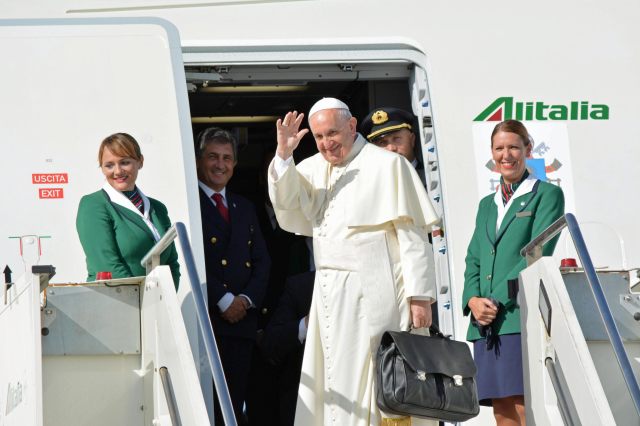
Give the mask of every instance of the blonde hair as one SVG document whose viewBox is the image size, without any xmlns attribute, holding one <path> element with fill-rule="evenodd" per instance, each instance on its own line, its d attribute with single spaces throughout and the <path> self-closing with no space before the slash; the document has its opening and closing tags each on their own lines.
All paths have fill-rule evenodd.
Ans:
<svg viewBox="0 0 640 426">
<path fill-rule="evenodd" d="M 143 157 L 138 142 L 130 135 L 126 133 L 116 133 L 106 137 L 100 144 L 98 155 L 99 166 L 102 166 L 102 160 L 105 147 L 114 154 L 123 157 L 129 157 L 139 161 L 143 161 Z"/>
</svg>

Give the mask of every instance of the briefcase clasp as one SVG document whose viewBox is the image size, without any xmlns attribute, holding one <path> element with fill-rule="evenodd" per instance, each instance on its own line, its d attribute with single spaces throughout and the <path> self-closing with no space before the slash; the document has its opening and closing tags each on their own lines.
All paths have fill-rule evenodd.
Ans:
<svg viewBox="0 0 640 426">
<path fill-rule="evenodd" d="M 463 386 L 463 379 L 461 375 L 455 375 L 452 377 L 454 381 L 454 385 L 457 386 Z"/>
</svg>

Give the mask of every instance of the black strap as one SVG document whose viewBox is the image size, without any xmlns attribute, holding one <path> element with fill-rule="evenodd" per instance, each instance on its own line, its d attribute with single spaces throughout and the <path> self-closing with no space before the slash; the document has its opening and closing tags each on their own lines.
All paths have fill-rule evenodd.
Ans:
<svg viewBox="0 0 640 426">
<path fill-rule="evenodd" d="M 429 328 L 430 335 L 432 336 L 436 336 L 442 338 L 450 339 L 451 336 L 449 335 L 444 335 L 437 325 L 436 324 L 432 324 Z"/>
<path fill-rule="evenodd" d="M 436 324 L 432 324 L 429 328 L 429 335 L 432 337 L 438 337 L 448 339 L 452 338 L 451 337 L 451 335 L 446 335 L 440 330 Z M 409 327 L 408 333 L 415 329 L 412 324 Z"/>
</svg>

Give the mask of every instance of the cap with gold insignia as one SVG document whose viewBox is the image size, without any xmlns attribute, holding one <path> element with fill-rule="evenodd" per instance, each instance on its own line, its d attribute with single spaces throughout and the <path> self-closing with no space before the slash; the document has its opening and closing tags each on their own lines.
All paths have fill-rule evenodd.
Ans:
<svg viewBox="0 0 640 426">
<path fill-rule="evenodd" d="M 361 129 L 362 133 L 369 141 L 373 141 L 377 138 L 404 128 L 413 131 L 414 125 L 416 118 L 414 115 L 402 109 L 390 107 L 382 107 L 372 110 L 363 121 L 361 125 Z"/>
</svg>

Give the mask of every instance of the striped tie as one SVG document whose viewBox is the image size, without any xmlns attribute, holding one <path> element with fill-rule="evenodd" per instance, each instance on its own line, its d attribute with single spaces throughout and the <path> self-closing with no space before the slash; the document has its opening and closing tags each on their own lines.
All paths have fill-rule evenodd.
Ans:
<svg viewBox="0 0 640 426">
<path fill-rule="evenodd" d="M 144 203 L 142 197 L 139 192 L 136 187 L 136 189 L 129 194 L 128 195 L 129 198 L 136 208 L 144 215 Z"/>
</svg>

